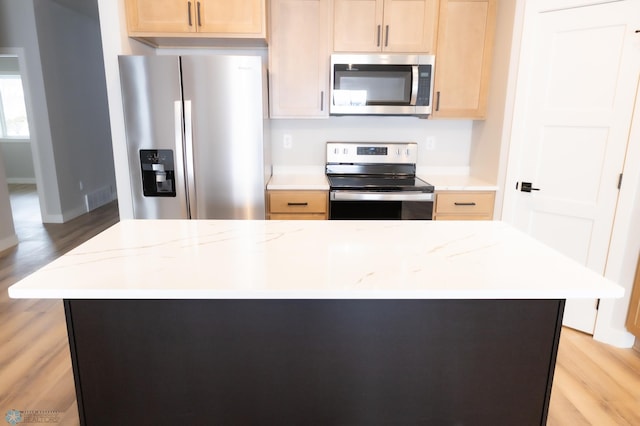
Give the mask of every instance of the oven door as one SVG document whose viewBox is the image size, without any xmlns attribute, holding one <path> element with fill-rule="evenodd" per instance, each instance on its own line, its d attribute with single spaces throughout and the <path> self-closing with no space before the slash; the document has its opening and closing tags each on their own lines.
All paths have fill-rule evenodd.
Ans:
<svg viewBox="0 0 640 426">
<path fill-rule="evenodd" d="M 329 219 L 334 220 L 431 220 L 433 211 L 433 194 L 429 193 L 408 191 L 392 192 L 356 191 L 332 190 L 330 194 Z"/>
</svg>

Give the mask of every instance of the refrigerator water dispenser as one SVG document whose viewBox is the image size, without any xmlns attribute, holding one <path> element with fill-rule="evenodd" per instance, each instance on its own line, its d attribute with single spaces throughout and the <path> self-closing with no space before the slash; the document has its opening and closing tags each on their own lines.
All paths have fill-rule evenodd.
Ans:
<svg viewBox="0 0 640 426">
<path fill-rule="evenodd" d="M 175 185 L 174 160 L 174 155 L 173 150 L 163 149 L 157 150 L 140 150 L 140 157 L 143 187 L 143 195 L 149 197 L 176 197 Z"/>
</svg>

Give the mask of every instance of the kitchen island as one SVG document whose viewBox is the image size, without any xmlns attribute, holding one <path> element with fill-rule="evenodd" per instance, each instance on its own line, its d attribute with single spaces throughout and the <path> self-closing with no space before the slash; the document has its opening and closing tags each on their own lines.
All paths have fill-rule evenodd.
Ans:
<svg viewBox="0 0 640 426">
<path fill-rule="evenodd" d="M 8 289 L 12 298 L 64 298 L 81 424 L 275 424 L 362 425 L 393 424 L 484 425 L 545 425 L 565 298 L 621 298 L 623 289 L 502 222 L 366 221 L 147 221 L 122 221 Z"/>
</svg>

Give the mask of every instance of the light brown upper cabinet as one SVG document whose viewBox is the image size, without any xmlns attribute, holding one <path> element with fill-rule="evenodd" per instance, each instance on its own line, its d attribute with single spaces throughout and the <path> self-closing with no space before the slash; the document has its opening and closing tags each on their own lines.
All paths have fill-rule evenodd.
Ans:
<svg viewBox="0 0 640 426">
<path fill-rule="evenodd" d="M 190 33 L 208 37 L 239 37 L 266 38 L 266 0 L 126 0 L 126 9 L 129 35 L 133 37 L 165 36 L 174 36 L 179 37 Z"/>
<path fill-rule="evenodd" d="M 496 0 L 441 0 L 440 4 L 435 72 L 434 93 L 435 98 L 433 116 L 439 118 L 460 118 L 481 119 L 485 118 L 489 78 L 495 29 L 496 9 Z"/>
<path fill-rule="evenodd" d="M 329 0 L 270 0 L 270 36 L 269 53 L 270 113 L 272 118 L 328 117 L 329 59 L 328 43 L 329 39 Z"/>
<path fill-rule="evenodd" d="M 438 8 L 438 0 L 334 0 L 333 5 L 333 51 L 340 52 L 379 52 L 434 53 Z"/>
</svg>

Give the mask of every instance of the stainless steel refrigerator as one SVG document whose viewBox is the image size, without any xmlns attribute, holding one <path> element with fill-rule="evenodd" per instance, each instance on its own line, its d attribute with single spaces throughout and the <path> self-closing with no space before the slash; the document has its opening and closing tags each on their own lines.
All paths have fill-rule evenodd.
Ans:
<svg viewBox="0 0 640 426">
<path fill-rule="evenodd" d="M 171 219 L 180 218 L 205 219 L 265 219 L 265 186 L 271 174 L 271 158 L 267 135 L 268 118 L 266 70 L 260 56 L 240 56 L 212 55 L 208 56 L 119 56 L 119 62 L 130 171 L 132 179 L 132 195 L 135 218 Z"/>
</svg>

